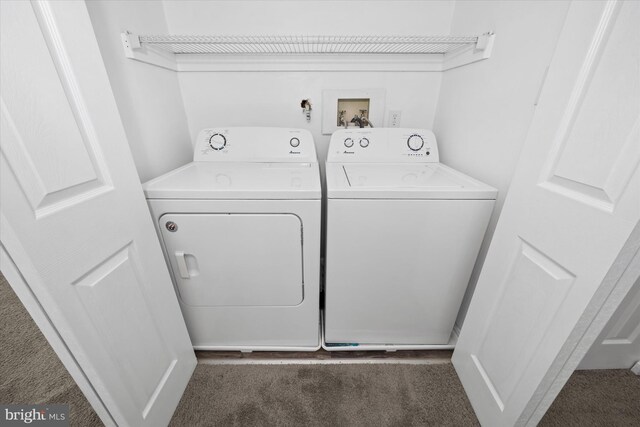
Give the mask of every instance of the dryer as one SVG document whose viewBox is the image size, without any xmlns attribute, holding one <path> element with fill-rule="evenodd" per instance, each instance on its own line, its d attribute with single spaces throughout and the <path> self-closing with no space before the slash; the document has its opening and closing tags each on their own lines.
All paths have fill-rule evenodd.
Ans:
<svg viewBox="0 0 640 427">
<path fill-rule="evenodd" d="M 321 186 L 314 142 L 307 130 L 274 128 L 215 128 L 201 130 L 195 142 L 193 162 L 148 182 L 143 187 L 173 280 L 176 292 L 194 348 L 204 350 L 284 350 L 311 351 L 319 348 L 319 311 Z"/>
<path fill-rule="evenodd" d="M 328 350 L 438 348 L 451 348 L 452 330 L 494 206 L 497 190 L 440 163 L 437 143 L 433 132 L 424 129 L 374 128 L 336 131 L 331 138 L 326 166 L 327 208 L 327 224 L 324 338 Z"/>
</svg>

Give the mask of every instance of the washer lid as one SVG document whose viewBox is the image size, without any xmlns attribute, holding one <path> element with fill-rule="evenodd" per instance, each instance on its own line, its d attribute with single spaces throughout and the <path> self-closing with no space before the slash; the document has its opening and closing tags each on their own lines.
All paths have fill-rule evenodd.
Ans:
<svg viewBox="0 0 640 427">
<path fill-rule="evenodd" d="M 321 199 L 321 190 L 318 163 L 253 163 L 231 162 L 193 162 L 143 184 L 143 188 L 147 199 L 254 199 L 258 200 L 269 199 Z"/>
<path fill-rule="evenodd" d="M 409 164 L 404 163 L 327 163 L 327 186 L 328 198 L 404 199 L 496 199 L 497 190 L 444 165 L 437 163 Z"/>
</svg>

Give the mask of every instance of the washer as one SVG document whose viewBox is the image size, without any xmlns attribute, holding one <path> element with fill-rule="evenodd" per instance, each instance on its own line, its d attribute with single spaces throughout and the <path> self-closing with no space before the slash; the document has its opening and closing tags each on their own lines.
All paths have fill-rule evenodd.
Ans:
<svg viewBox="0 0 640 427">
<path fill-rule="evenodd" d="M 438 147 L 433 132 L 422 129 L 376 129 L 337 130 L 331 138 L 326 166 L 327 192 L 327 225 L 324 339 L 328 350 L 436 348 L 450 348 L 454 340 L 452 330 L 494 206 L 497 190 L 439 163 Z"/>
<path fill-rule="evenodd" d="M 307 130 L 272 128 L 218 128 L 201 130 L 195 142 L 193 162 L 146 183 L 143 187 L 174 283 L 175 288 L 194 348 L 204 350 L 278 350 L 313 351 L 320 347 L 319 313 L 321 190 L 319 171 L 313 138 Z"/>
</svg>

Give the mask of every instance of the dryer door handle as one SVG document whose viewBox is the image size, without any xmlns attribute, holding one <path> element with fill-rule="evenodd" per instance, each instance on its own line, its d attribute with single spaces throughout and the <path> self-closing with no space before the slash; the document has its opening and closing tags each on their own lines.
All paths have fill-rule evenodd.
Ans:
<svg viewBox="0 0 640 427">
<path fill-rule="evenodd" d="M 175 253 L 176 261 L 177 263 L 180 276 L 184 279 L 189 279 L 190 277 L 189 269 L 188 269 L 185 258 L 185 253 L 182 251 L 176 251 Z"/>
</svg>

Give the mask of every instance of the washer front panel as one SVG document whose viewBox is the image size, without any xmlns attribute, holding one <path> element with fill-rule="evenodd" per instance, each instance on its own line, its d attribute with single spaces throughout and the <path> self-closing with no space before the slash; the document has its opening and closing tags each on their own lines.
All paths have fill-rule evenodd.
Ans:
<svg viewBox="0 0 640 427">
<path fill-rule="evenodd" d="M 325 308 L 325 339 L 327 343 L 346 344 L 377 344 L 444 345 L 448 343 L 494 204 L 494 200 L 341 200 L 329 199 L 327 210 L 327 230 Z"/>
</svg>

